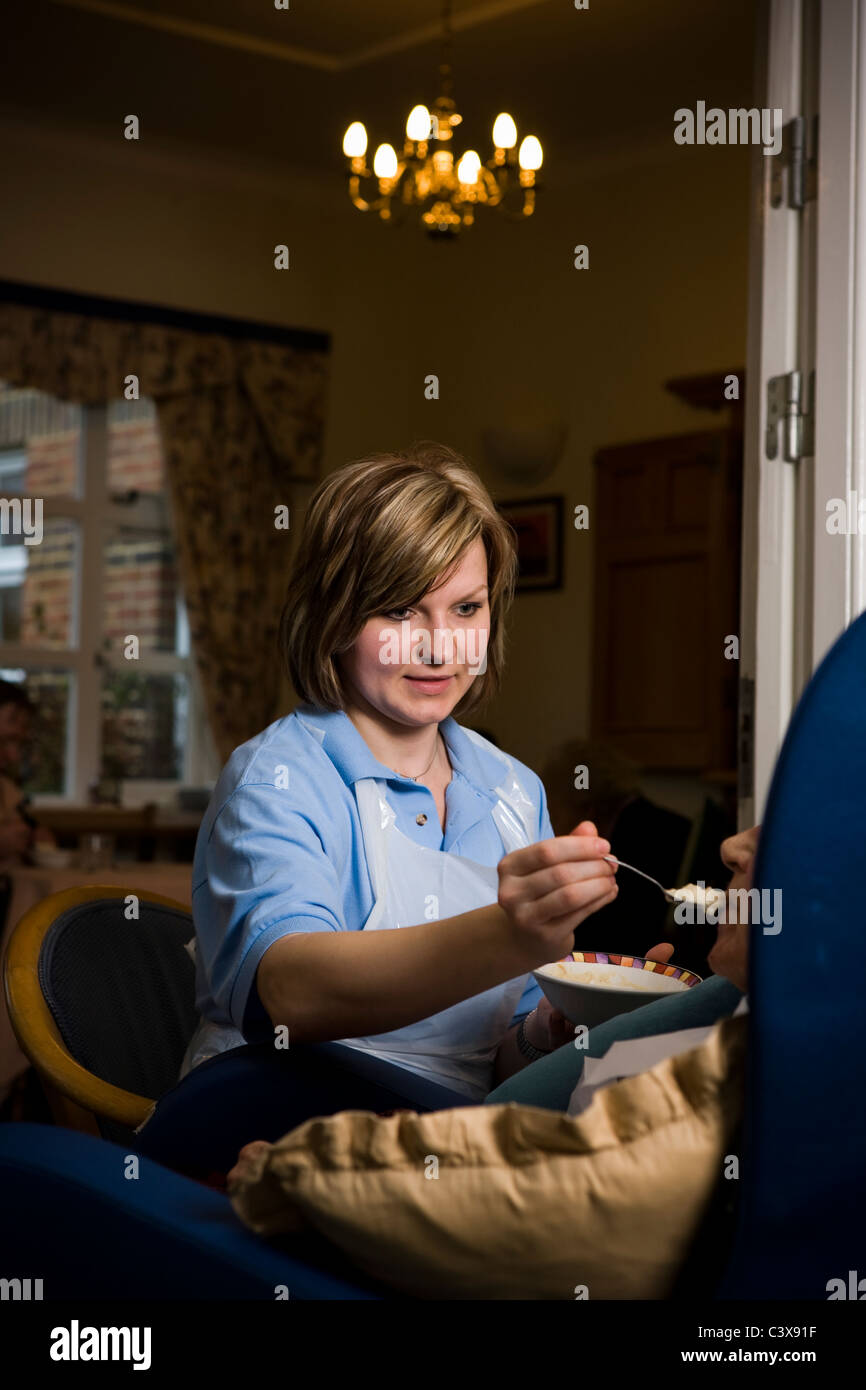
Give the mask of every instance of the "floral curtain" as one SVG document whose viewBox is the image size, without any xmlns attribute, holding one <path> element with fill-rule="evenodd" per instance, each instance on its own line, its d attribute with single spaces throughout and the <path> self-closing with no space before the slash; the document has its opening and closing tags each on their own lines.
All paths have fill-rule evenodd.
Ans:
<svg viewBox="0 0 866 1390">
<path fill-rule="evenodd" d="M 214 741 L 222 760 L 276 717 L 280 677 L 276 638 L 294 534 L 293 484 L 315 482 L 320 470 L 327 391 L 328 348 L 285 345 L 159 324 L 123 321 L 14 304 L 0 304 L 0 379 L 87 406 L 122 398 L 126 377 L 137 376 L 140 395 L 156 402 L 168 473 L 181 576 L 193 643 Z M 276 526 L 277 508 L 289 507 L 289 529 Z"/>
</svg>

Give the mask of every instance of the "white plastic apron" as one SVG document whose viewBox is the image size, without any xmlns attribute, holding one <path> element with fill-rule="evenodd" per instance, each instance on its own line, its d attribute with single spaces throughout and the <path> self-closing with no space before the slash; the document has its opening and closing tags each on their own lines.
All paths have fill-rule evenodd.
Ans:
<svg viewBox="0 0 866 1390">
<path fill-rule="evenodd" d="M 387 782 L 362 778 L 355 785 L 366 858 L 374 893 L 374 906 L 362 930 L 385 930 L 442 919 L 495 903 L 498 896 L 498 871 L 458 855 L 418 845 L 397 828 L 395 813 L 387 799 Z M 338 1041 L 408 1068 L 481 1101 L 492 1087 L 493 1058 L 509 1026 L 528 979 L 525 974 L 460 1002 L 428 1018 L 386 1033 Z M 495 788 L 498 799 L 491 812 L 503 843 L 503 855 L 533 842 L 535 809 L 504 754 L 497 754 L 503 763 L 503 783 Z M 202 1019 L 187 1049 L 180 1076 L 211 1056 L 246 1044 L 237 1028 Z M 470 730 L 463 730 L 472 739 L 479 738 Z M 485 742 L 487 753 L 497 752 Z"/>
<path fill-rule="evenodd" d="M 395 812 L 387 800 L 387 783 L 365 778 L 355 784 L 367 862 L 376 902 L 362 930 L 387 930 L 455 916 L 498 901 L 498 871 L 457 855 L 420 846 L 397 829 Z M 527 983 L 526 975 L 509 980 L 415 1023 L 377 1035 L 361 1038 L 344 1038 L 339 1041 L 428 1076 L 477 1099 L 483 1099 L 491 1089 L 493 1061 Z M 525 816 L 529 801 L 513 777 L 509 786 L 496 789 L 500 798 L 491 811 L 507 853 L 532 842 Z"/>
</svg>

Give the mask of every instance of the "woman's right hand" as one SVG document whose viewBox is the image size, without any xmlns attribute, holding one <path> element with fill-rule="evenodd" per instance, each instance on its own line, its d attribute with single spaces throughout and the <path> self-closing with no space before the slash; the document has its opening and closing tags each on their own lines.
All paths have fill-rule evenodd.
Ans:
<svg viewBox="0 0 866 1390">
<path fill-rule="evenodd" d="M 498 903 L 504 913 L 517 945 L 525 951 L 530 968 L 559 959 L 573 949 L 573 931 L 588 916 L 614 900 L 618 892 L 614 868 L 602 856 L 611 852 L 609 842 L 600 838 L 593 823 L 585 820 L 568 835 L 542 841 L 504 856 L 498 865 L 499 881 Z"/>
</svg>

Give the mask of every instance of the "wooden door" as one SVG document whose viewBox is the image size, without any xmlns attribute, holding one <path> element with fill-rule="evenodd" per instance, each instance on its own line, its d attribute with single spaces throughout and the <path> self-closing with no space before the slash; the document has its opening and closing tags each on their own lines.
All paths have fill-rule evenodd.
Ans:
<svg viewBox="0 0 866 1390">
<path fill-rule="evenodd" d="M 602 449 L 596 457 L 597 483 L 593 525 L 595 536 L 595 666 L 593 682 L 593 735 L 621 750 L 647 769 L 729 773 L 735 768 L 738 661 L 725 655 L 738 631 L 740 550 L 741 435 L 730 430 L 719 430 Z"/>
</svg>

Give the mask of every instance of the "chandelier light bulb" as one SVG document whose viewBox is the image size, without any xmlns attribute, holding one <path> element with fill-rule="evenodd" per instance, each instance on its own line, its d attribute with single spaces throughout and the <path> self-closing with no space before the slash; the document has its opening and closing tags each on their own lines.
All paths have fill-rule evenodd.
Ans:
<svg viewBox="0 0 866 1390">
<path fill-rule="evenodd" d="M 519 167 L 524 170 L 537 170 L 541 167 L 543 160 L 543 155 L 541 143 L 533 134 L 525 137 L 520 146 L 518 157 Z"/>
<path fill-rule="evenodd" d="M 429 109 L 424 105 L 418 104 L 412 108 L 406 123 L 406 136 L 414 142 L 425 141 L 429 138 L 431 121 Z"/>
<path fill-rule="evenodd" d="M 373 170 L 378 179 L 391 179 L 396 175 L 398 168 L 398 159 L 394 147 L 388 143 L 378 146 L 374 157 Z"/>
<path fill-rule="evenodd" d="M 498 115 L 493 127 L 493 140 L 495 148 L 512 149 L 517 142 L 517 129 L 513 118 L 507 113 L 502 112 Z"/>
<path fill-rule="evenodd" d="M 472 185 L 476 183 L 482 162 L 477 152 L 473 150 L 467 150 L 463 155 L 458 163 L 456 173 L 461 184 Z"/>
<path fill-rule="evenodd" d="M 347 128 L 343 141 L 343 151 L 344 155 L 351 158 L 364 156 L 367 148 L 368 139 L 365 127 L 360 121 L 355 121 Z"/>
</svg>

